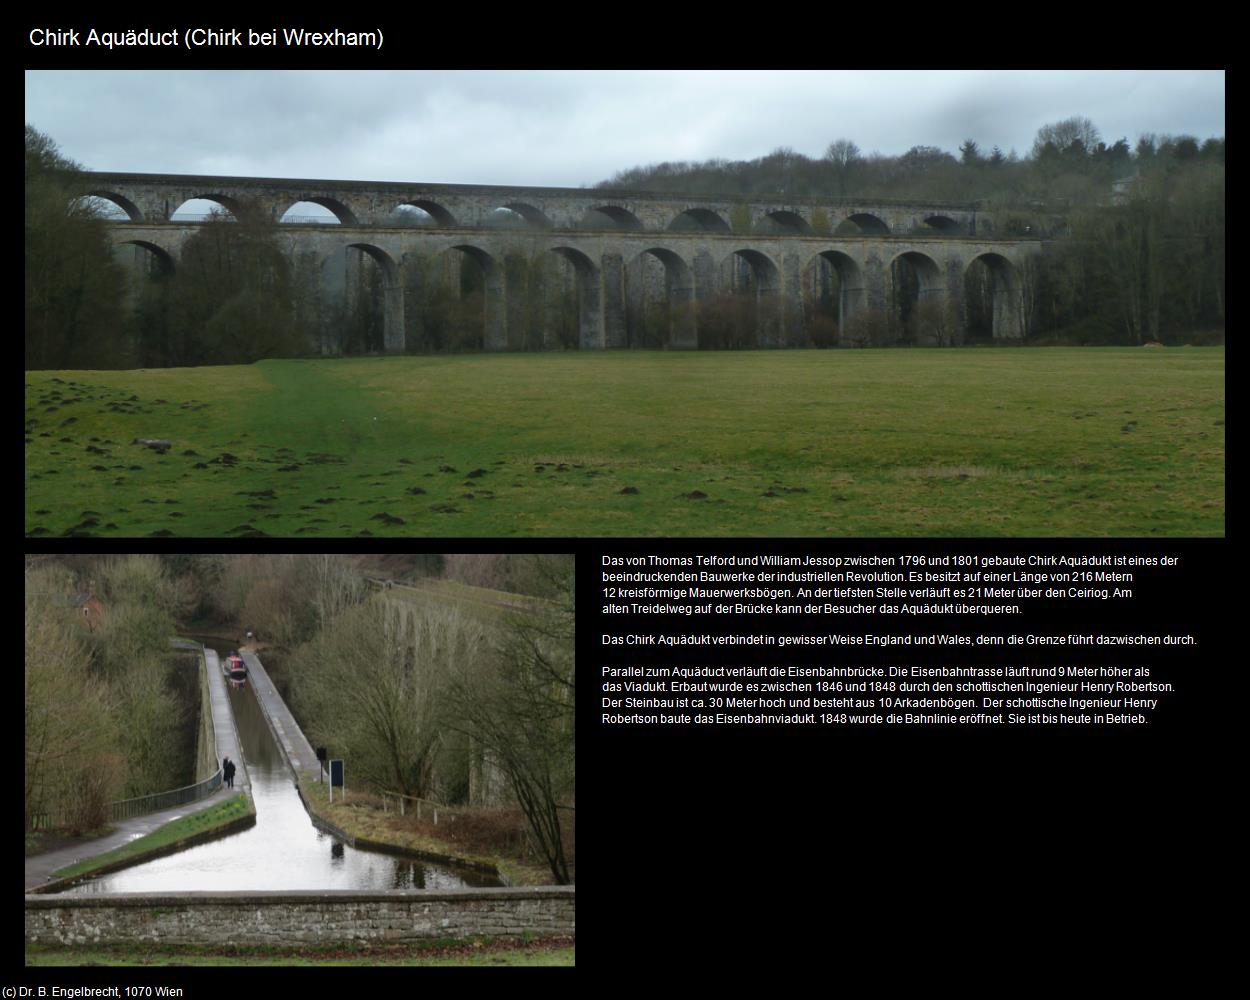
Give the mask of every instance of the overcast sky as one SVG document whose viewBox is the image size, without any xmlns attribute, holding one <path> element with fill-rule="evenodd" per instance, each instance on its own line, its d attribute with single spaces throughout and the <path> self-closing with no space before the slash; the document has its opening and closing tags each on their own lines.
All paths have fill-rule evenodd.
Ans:
<svg viewBox="0 0 1250 1000">
<path fill-rule="evenodd" d="M 1195 135 L 1200 139 L 1225 135 L 1225 74 L 1215 70 L 1093 71 L 666 71 L 77 71 L 27 71 L 24 117 L 55 140 L 63 154 L 94 170 L 578 187 L 606 180 L 619 170 L 662 161 L 757 158 L 782 145 L 816 158 L 835 138 L 850 138 L 866 153 L 901 154 L 914 145 L 931 145 L 955 153 L 964 139 L 1026 155 L 1040 126 L 1076 115 L 1091 118 L 1107 142 L 1148 132 Z"/>
</svg>

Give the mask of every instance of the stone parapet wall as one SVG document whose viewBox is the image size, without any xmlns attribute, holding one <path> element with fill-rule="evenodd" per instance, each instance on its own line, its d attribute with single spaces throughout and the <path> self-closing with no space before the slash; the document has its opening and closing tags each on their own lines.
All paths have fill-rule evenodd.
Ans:
<svg viewBox="0 0 1250 1000">
<path fill-rule="evenodd" d="M 25 936 L 27 943 L 58 945 L 134 943 L 288 946 L 359 941 L 398 942 L 446 938 L 574 935 L 575 929 L 575 886 L 553 887 L 445 890 L 250 892 L 196 892 L 70 897 L 26 895 L 25 900 Z"/>
<path fill-rule="evenodd" d="M 199 678 L 200 698 L 197 739 L 196 782 L 203 781 L 211 777 L 219 768 L 210 693 L 207 675 L 207 663 L 201 647 L 200 654 L 200 674 Z"/>
<path fill-rule="evenodd" d="M 695 209 L 704 221 L 723 231 L 775 218 L 808 232 L 818 210 L 832 226 L 847 219 L 870 216 L 889 229 L 917 225 L 936 215 L 966 235 L 993 230 L 991 219 L 977 204 L 886 199 L 793 198 L 784 194 L 720 195 L 593 188 L 568 188 L 187 175 L 105 172 L 87 172 L 94 194 L 113 200 L 134 222 L 165 223 L 187 199 L 209 199 L 235 211 L 248 209 L 276 221 L 294 204 L 313 201 L 331 212 L 344 224 L 384 225 L 399 203 L 423 207 L 440 226 L 497 226 L 496 210 L 507 206 L 538 228 L 641 228 L 652 231 L 665 231 L 678 216 Z M 605 206 L 612 211 L 591 223 L 587 214 Z"/>
</svg>

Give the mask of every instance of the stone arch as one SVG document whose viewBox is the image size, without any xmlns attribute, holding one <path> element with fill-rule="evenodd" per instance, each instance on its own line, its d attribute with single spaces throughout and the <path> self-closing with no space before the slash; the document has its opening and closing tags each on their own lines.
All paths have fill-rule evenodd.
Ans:
<svg viewBox="0 0 1250 1000">
<path fill-rule="evenodd" d="M 390 217 L 394 217 L 397 211 L 404 206 L 409 206 L 419 209 L 429 215 L 437 226 L 448 228 L 457 226 L 457 222 L 451 212 L 443 206 L 427 199 L 407 199 L 396 204 L 390 213 Z"/>
<path fill-rule="evenodd" d="M 931 215 L 922 220 L 924 226 L 934 231 L 947 235 L 956 235 L 964 233 L 965 227 L 954 219 L 943 215 Z"/>
<path fill-rule="evenodd" d="M 552 248 L 552 252 L 566 260 L 573 266 L 576 276 L 579 338 L 579 348 L 584 350 L 605 348 L 603 323 L 600 268 L 582 251 L 569 246 L 557 246 Z"/>
<path fill-rule="evenodd" d="M 201 201 L 214 202 L 236 219 L 241 218 L 254 211 L 254 207 L 239 199 L 232 196 L 209 192 L 203 192 L 190 195 L 177 204 L 168 214 L 168 221 L 175 221 L 174 216 L 183 211 L 186 205 L 191 202 Z M 202 221 L 198 217 L 185 221 Z"/>
<path fill-rule="evenodd" d="M 133 323 L 134 344 L 143 365 L 170 363 L 171 346 L 165 333 L 164 322 L 169 315 L 170 298 L 176 269 L 174 254 L 167 248 L 149 240 L 131 238 L 115 233 L 112 243 L 112 259 L 123 277 L 122 298 L 126 315 Z"/>
<path fill-rule="evenodd" d="M 327 210 L 343 225 L 359 225 L 359 221 L 356 216 L 346 204 L 337 199 L 321 196 L 306 196 L 290 201 L 284 209 L 279 213 L 274 209 L 278 223 L 288 223 L 292 210 L 303 204 L 310 204 L 319 206 Z"/>
<path fill-rule="evenodd" d="M 766 213 L 759 231 L 765 233 L 770 232 L 788 235 L 813 235 L 813 229 L 804 217 L 796 212 L 785 210 L 778 210 Z"/>
<path fill-rule="evenodd" d="M 165 248 L 148 240 L 120 238 L 114 240 L 114 249 L 129 245 L 141 248 L 147 252 L 159 272 L 164 275 L 173 275 L 176 270 L 176 266 L 173 254 Z"/>
<path fill-rule="evenodd" d="M 622 207 L 614 205 L 599 205 L 587 210 L 581 221 L 580 228 L 591 229 L 608 229 L 622 231 L 641 231 L 644 227 L 642 221 L 632 212 Z"/>
<path fill-rule="evenodd" d="M 732 231 L 730 224 L 718 213 L 710 209 L 699 207 L 692 207 L 676 215 L 667 228 L 672 231 L 691 231 L 727 233 Z"/>
<path fill-rule="evenodd" d="M 483 281 L 483 349 L 489 351 L 507 350 L 506 295 L 505 271 L 502 263 L 486 250 L 471 244 L 456 244 L 447 249 L 460 252 L 473 261 L 481 269 Z"/>
<path fill-rule="evenodd" d="M 405 349 L 404 304 L 403 291 L 398 263 L 387 251 L 371 243 L 354 242 L 346 244 L 347 249 L 357 250 L 371 258 L 380 268 L 383 278 L 383 348 L 386 353 L 402 353 Z"/>
<path fill-rule="evenodd" d="M 633 347 L 666 347 L 672 349 L 695 349 L 698 345 L 696 310 L 696 286 L 694 269 L 679 253 L 662 246 L 652 246 L 640 251 L 624 265 L 625 345 Z"/>
<path fill-rule="evenodd" d="M 520 228 L 546 230 L 554 228 L 554 223 L 544 212 L 532 205 L 521 202 L 511 202 L 494 207 L 487 213 L 486 226 L 505 228 Z M 513 221 L 514 217 L 520 220 L 519 224 Z"/>
<path fill-rule="evenodd" d="M 779 291 L 781 286 L 780 269 L 770 256 L 760 251 L 748 248 L 744 248 L 733 251 L 729 258 L 738 257 L 746 262 L 761 288 L 774 292 Z"/>
<path fill-rule="evenodd" d="M 124 212 L 132 222 L 140 222 L 145 221 L 142 212 L 133 201 L 115 192 L 104 190 L 92 190 L 87 193 L 87 197 L 101 199 L 109 202 L 116 206 Z"/>
<path fill-rule="evenodd" d="M 817 346 L 829 346 L 831 342 L 841 342 L 848 323 L 866 306 L 866 281 L 863 270 L 854 258 L 841 251 L 827 250 L 816 253 L 802 270 L 805 313 L 809 318 L 809 334 Z M 836 324 L 836 341 L 822 323 L 822 318 Z"/>
<path fill-rule="evenodd" d="M 407 328 L 406 339 L 410 349 L 418 351 L 501 350 L 525 345 L 508 343 L 508 259 L 497 257 L 479 246 L 461 243 L 449 245 L 440 240 L 431 247 L 420 242 L 403 254 L 400 270 Z"/>
<path fill-rule="evenodd" d="M 856 213 L 847 217 L 835 230 L 835 235 L 886 235 L 891 232 L 886 222 L 876 215 L 869 213 Z"/>
<path fill-rule="evenodd" d="M 782 316 L 781 303 L 782 276 L 780 267 L 770 256 L 758 250 L 743 247 L 733 251 L 722 260 L 719 269 L 719 294 L 714 297 L 702 296 L 700 304 L 701 321 L 700 325 L 701 345 L 707 347 L 781 347 Z"/>
<path fill-rule="evenodd" d="M 986 252 L 977 255 L 969 262 L 964 274 L 966 312 L 973 313 L 977 307 L 975 300 L 977 296 L 971 287 L 977 276 L 977 267 L 984 267 L 989 276 L 989 326 L 992 339 L 997 342 L 1023 339 L 1023 307 L 1018 268 L 1009 258 L 994 252 Z M 970 329 L 976 325 L 974 315 L 967 315 Z"/>
<path fill-rule="evenodd" d="M 934 304 L 943 305 L 947 302 L 947 289 L 943 281 L 941 267 L 932 257 L 923 252 L 911 250 L 899 253 L 891 260 L 889 272 L 892 297 L 890 315 L 895 332 L 895 339 L 924 342 L 927 336 L 916 334 L 917 323 L 928 318 L 926 314 L 932 310 Z"/>
</svg>

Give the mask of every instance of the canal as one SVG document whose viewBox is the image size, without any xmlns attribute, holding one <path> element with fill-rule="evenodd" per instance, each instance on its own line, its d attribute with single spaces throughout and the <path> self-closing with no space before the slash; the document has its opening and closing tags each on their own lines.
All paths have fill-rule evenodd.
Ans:
<svg viewBox="0 0 1250 1000">
<path fill-rule="evenodd" d="M 353 848 L 313 826 L 296 790 L 293 777 L 249 686 L 228 690 L 256 809 L 256 826 L 225 838 L 88 881 L 65 891 L 77 894 L 174 891 L 446 889 L 467 886 L 496 886 L 502 884 L 491 875 Z"/>
</svg>

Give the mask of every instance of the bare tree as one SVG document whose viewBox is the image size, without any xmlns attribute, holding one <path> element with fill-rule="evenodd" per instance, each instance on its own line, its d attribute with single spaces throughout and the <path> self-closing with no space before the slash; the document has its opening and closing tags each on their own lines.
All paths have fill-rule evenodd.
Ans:
<svg viewBox="0 0 1250 1000">
<path fill-rule="evenodd" d="M 564 848 L 560 810 L 574 791 L 575 757 L 575 716 L 574 593 L 571 557 L 539 557 L 547 560 L 539 569 L 561 588 L 558 600 L 537 604 L 512 618 L 486 669 L 463 673 L 451 687 L 458 725 L 500 767 L 528 821 L 530 830 L 557 883 L 566 884 L 572 879 Z"/>
<path fill-rule="evenodd" d="M 1074 116 L 1062 121 L 1045 125 L 1038 130 L 1032 150 L 1033 159 L 1039 158 L 1047 144 L 1052 145 L 1056 151 L 1061 153 L 1072 148 L 1074 143 L 1079 143 L 1082 150 L 1087 152 L 1094 150 L 1100 138 L 1098 129 L 1090 119 L 1082 116 Z"/>
<path fill-rule="evenodd" d="M 313 603 L 319 627 L 324 628 L 346 609 L 359 603 L 364 599 L 367 589 L 365 582 L 355 570 L 346 556 L 333 554 L 319 554 L 311 557 L 311 573 L 313 580 Z"/>
<path fill-rule="evenodd" d="M 116 751 L 117 727 L 110 710 L 111 698 L 104 683 L 90 674 L 90 657 L 80 634 L 80 627 L 55 602 L 37 574 L 28 578 L 25 614 L 24 759 L 24 787 L 25 830 L 32 830 L 42 813 L 59 814 L 72 829 L 80 832 L 100 826 L 107 818 L 107 805 L 122 784 L 122 763 Z"/>
<path fill-rule="evenodd" d="M 452 611 L 427 609 L 403 600 L 379 596 L 346 610 L 296 655 L 295 671 L 300 681 L 293 694 L 310 737 L 338 748 L 363 783 L 420 797 L 430 796 L 434 790 L 437 764 L 444 737 L 444 688 L 453 673 L 473 668 L 489 654 L 483 627 Z"/>
<path fill-rule="evenodd" d="M 845 196 L 850 176 L 861 156 L 860 150 L 854 142 L 845 138 L 841 138 L 831 143 L 826 149 L 824 158 L 832 166 L 837 185 L 837 192 L 839 196 Z"/>
<path fill-rule="evenodd" d="M 909 333 L 916 344 L 930 344 L 936 346 L 950 346 L 956 343 L 959 336 L 958 317 L 952 303 L 946 300 L 926 299 L 916 303 L 908 319 Z"/>
</svg>

